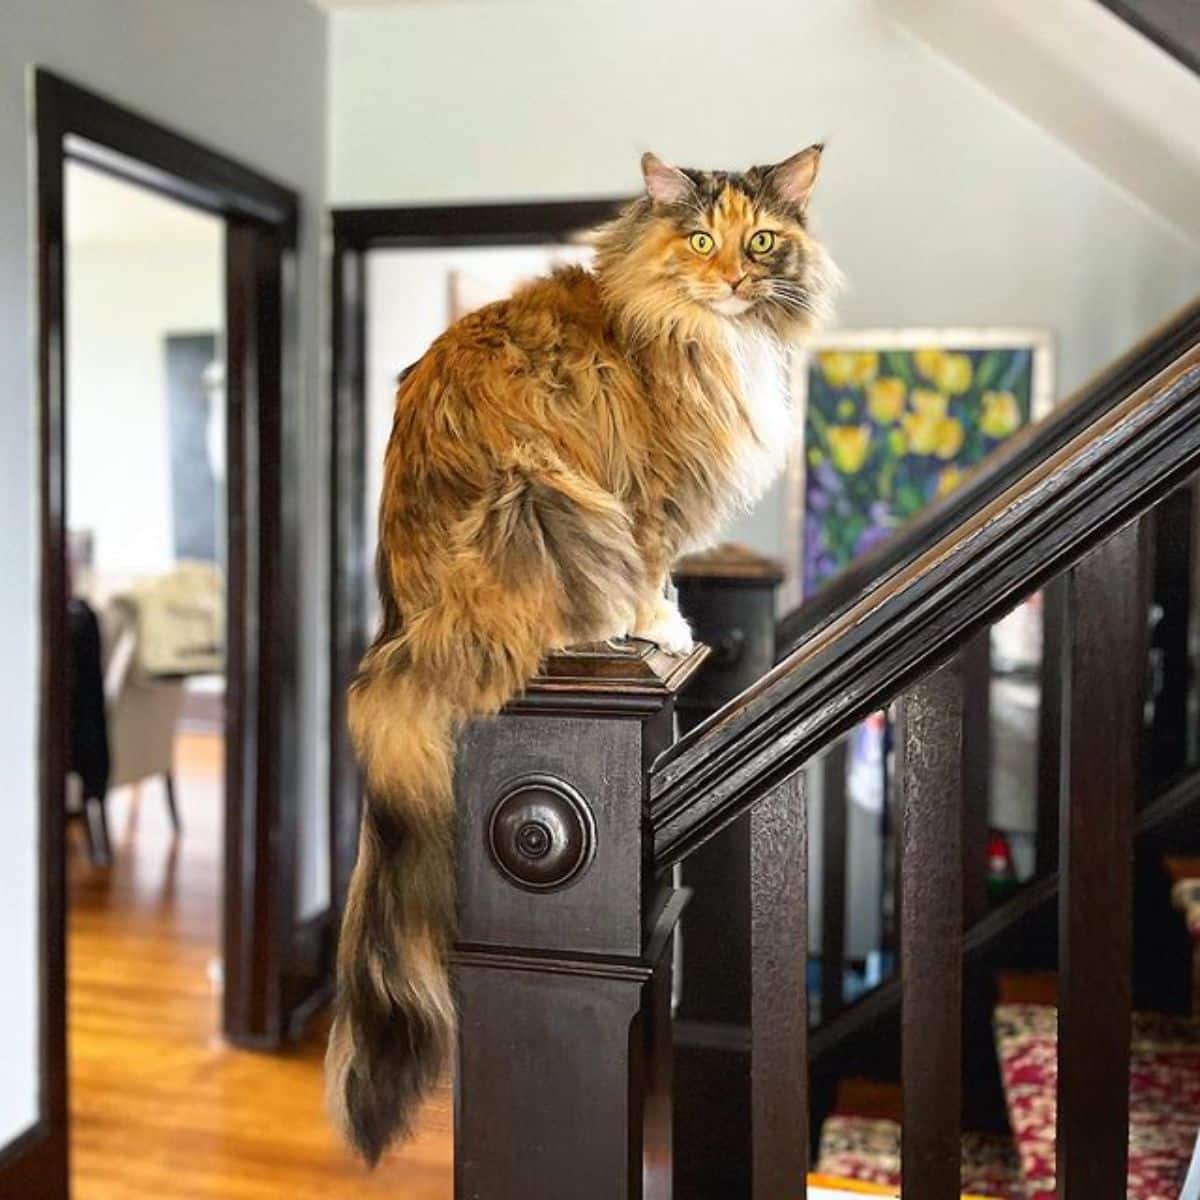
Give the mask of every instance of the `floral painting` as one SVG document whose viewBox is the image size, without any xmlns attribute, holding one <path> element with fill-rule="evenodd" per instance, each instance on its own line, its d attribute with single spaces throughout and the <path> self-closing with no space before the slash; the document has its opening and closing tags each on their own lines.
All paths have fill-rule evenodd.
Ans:
<svg viewBox="0 0 1200 1200">
<path fill-rule="evenodd" d="M 930 502 L 951 492 L 971 469 L 1020 428 L 1042 414 L 1049 401 L 1049 351 L 1043 336 L 1028 334 L 981 334 L 858 334 L 816 347 L 801 366 L 800 390 L 804 393 L 804 436 L 799 476 L 799 511 L 792 514 L 802 538 L 801 587 L 805 597 L 856 558 L 883 541 Z"/>
</svg>

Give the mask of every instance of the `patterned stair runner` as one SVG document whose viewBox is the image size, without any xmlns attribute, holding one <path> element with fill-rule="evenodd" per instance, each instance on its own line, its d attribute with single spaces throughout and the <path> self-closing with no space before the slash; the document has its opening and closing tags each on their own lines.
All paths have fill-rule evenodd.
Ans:
<svg viewBox="0 0 1200 1200">
<path fill-rule="evenodd" d="M 1128 1200 L 1178 1200 L 1200 1126 L 1200 1021 L 1146 1014 L 1134 1014 L 1132 1068 Z M 1026 1200 L 1055 1200 L 1055 1140 L 1057 1061 L 1057 1009 L 1048 1005 L 1004 1004 L 995 1011 L 995 1031 L 1010 1120 L 1019 1155 Z"/>
<path fill-rule="evenodd" d="M 845 1115 L 833 1115 L 827 1119 L 822 1129 L 819 1157 L 816 1170 L 820 1175 L 898 1188 L 901 1180 L 900 1157 L 901 1132 L 899 1123 L 894 1120 Z M 963 1138 L 962 1188 L 964 1192 L 997 1200 L 1026 1200 L 1020 1183 L 1018 1159 L 1011 1140 L 989 1135 L 966 1133 Z"/>
</svg>

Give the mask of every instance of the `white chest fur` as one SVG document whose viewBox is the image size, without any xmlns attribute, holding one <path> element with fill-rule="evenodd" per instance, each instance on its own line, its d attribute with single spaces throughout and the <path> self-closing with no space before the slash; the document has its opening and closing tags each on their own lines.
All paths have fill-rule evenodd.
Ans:
<svg viewBox="0 0 1200 1200">
<path fill-rule="evenodd" d="M 774 336 L 753 328 L 732 326 L 727 334 L 730 352 L 736 369 L 742 403 L 750 428 L 739 447 L 735 472 L 736 503 L 747 505 L 757 500 L 783 469 L 793 434 L 793 415 L 786 370 L 787 354 Z"/>
</svg>

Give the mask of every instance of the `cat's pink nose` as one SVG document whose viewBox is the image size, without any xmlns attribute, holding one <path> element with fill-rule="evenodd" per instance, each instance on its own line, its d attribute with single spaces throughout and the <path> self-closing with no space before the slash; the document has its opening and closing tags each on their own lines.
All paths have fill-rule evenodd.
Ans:
<svg viewBox="0 0 1200 1200">
<path fill-rule="evenodd" d="M 726 281 L 729 285 L 732 292 L 736 293 L 740 285 L 744 282 L 747 277 L 744 273 L 740 275 L 726 275 Z"/>
</svg>

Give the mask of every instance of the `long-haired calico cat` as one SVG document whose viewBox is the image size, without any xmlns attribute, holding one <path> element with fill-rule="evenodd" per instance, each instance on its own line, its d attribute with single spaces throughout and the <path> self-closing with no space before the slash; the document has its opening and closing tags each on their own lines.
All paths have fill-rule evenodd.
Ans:
<svg viewBox="0 0 1200 1200">
<path fill-rule="evenodd" d="M 367 803 L 339 948 L 339 999 L 326 1062 L 331 1107 L 349 1139 L 370 1162 L 408 1125 L 416 1104 L 443 1071 L 454 1042 L 455 1012 L 445 963 L 456 921 L 452 764 L 455 732 L 470 717 L 494 712 L 524 687 L 548 650 L 632 633 L 677 652 L 691 647 L 688 626 L 663 591 L 668 569 L 680 550 L 710 543 L 724 512 L 757 499 L 779 469 L 789 438 L 785 348 L 825 313 L 836 271 L 806 227 L 806 208 L 822 154 L 815 145 L 777 165 L 752 167 L 743 174 L 676 169 L 647 154 L 642 163 L 647 192 L 595 234 L 596 269 L 564 268 L 463 319 L 438 338 L 398 387 L 379 517 L 378 581 L 382 600 L 382 625 L 349 692 L 349 724 L 367 780 Z"/>
</svg>

